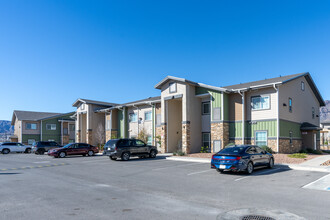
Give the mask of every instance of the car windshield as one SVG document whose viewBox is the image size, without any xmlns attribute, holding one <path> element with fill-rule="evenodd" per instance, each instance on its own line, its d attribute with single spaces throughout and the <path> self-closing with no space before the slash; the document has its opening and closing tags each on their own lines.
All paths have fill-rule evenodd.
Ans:
<svg viewBox="0 0 330 220">
<path fill-rule="evenodd" d="M 71 143 L 69 144 L 68 144 L 64 146 L 63 147 L 63 148 L 67 148 L 71 146 L 73 144 Z"/>
<path fill-rule="evenodd" d="M 232 147 L 229 147 L 221 150 L 219 153 L 230 154 L 239 154 L 243 152 L 245 148 L 246 147 L 240 146 L 236 146 Z"/>
<path fill-rule="evenodd" d="M 114 148 L 116 144 L 118 141 L 119 140 L 110 140 L 105 144 L 105 148 L 106 147 Z"/>
</svg>

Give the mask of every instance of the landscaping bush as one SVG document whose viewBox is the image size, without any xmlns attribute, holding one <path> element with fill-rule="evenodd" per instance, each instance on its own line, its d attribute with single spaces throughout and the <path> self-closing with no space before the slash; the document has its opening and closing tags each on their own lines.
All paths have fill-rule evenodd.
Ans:
<svg viewBox="0 0 330 220">
<path fill-rule="evenodd" d="M 306 149 L 307 153 L 308 153 L 321 155 L 322 153 L 322 151 L 320 150 L 316 150 L 309 148 Z"/>
<path fill-rule="evenodd" d="M 299 151 L 299 153 L 303 153 L 307 154 L 309 152 L 305 149 L 303 149 Z"/>
<path fill-rule="evenodd" d="M 208 148 L 209 150 L 208 146 L 204 147 L 206 146 L 202 146 L 201 149 L 200 153 L 208 153 Z"/>
<path fill-rule="evenodd" d="M 292 154 L 288 155 L 288 157 L 293 158 L 306 158 L 307 156 L 307 154 L 305 153 L 294 153 L 296 154 Z"/>
<path fill-rule="evenodd" d="M 274 153 L 272 149 L 270 147 L 266 146 L 261 146 L 262 149 L 269 153 Z"/>
<path fill-rule="evenodd" d="M 325 140 L 324 145 L 328 145 L 328 141 L 326 141 Z"/>
<path fill-rule="evenodd" d="M 176 156 L 177 154 L 177 152 L 173 152 L 173 156 Z"/>
<path fill-rule="evenodd" d="M 176 153 L 180 156 L 184 156 L 186 154 L 184 152 L 180 151 L 179 151 Z"/>
</svg>

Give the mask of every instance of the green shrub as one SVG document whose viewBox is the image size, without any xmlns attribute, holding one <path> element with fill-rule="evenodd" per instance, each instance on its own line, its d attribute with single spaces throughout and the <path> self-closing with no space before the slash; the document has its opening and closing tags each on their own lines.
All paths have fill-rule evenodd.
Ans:
<svg viewBox="0 0 330 220">
<path fill-rule="evenodd" d="M 306 158 L 307 156 L 307 154 L 305 153 L 294 153 L 296 154 L 292 154 L 288 155 L 288 157 L 293 158 Z"/>
<path fill-rule="evenodd" d="M 173 156 L 176 156 L 177 154 L 177 152 L 173 152 Z"/>
<path fill-rule="evenodd" d="M 270 147 L 266 146 L 261 146 L 262 149 L 269 153 L 274 153 L 272 149 Z"/>
<path fill-rule="evenodd" d="M 303 153 L 307 154 L 309 152 L 305 149 L 303 149 L 299 151 L 299 153 Z"/>
<path fill-rule="evenodd" d="M 180 156 L 184 156 L 186 154 L 184 152 L 180 151 L 179 151 L 176 153 Z"/>
<path fill-rule="evenodd" d="M 208 153 L 208 148 L 209 150 L 208 146 L 202 146 L 201 149 L 200 153 Z"/>
<path fill-rule="evenodd" d="M 307 153 L 316 154 L 321 155 L 322 153 L 322 151 L 320 150 L 316 150 L 309 148 L 305 149 L 307 150 Z"/>
<path fill-rule="evenodd" d="M 328 145 L 328 141 L 326 141 L 325 140 L 324 145 Z"/>
</svg>

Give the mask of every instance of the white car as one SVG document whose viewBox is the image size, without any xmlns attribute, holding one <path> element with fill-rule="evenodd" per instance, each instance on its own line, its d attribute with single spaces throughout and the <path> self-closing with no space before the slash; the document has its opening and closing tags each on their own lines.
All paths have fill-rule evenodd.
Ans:
<svg viewBox="0 0 330 220">
<path fill-rule="evenodd" d="M 21 143 L 13 142 L 5 142 L 0 145 L 0 152 L 3 154 L 7 154 L 11 152 L 29 153 L 31 153 L 31 146 L 22 144 Z"/>
</svg>

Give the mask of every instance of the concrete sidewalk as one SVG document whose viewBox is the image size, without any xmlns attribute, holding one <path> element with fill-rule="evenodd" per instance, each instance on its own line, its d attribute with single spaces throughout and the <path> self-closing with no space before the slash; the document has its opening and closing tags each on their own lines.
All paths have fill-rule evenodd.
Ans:
<svg viewBox="0 0 330 220">
<path fill-rule="evenodd" d="M 277 163 L 274 165 L 279 166 L 288 167 L 288 168 L 296 170 L 314 171 L 321 172 L 329 172 L 330 174 L 330 166 L 321 166 L 319 165 L 326 161 L 330 159 L 330 155 L 325 155 L 310 160 L 301 164 L 281 164 Z M 199 158 L 187 157 L 181 156 L 183 157 L 177 156 L 166 156 L 166 159 L 171 160 L 189 162 L 209 163 L 211 162 L 211 158 Z"/>
</svg>

